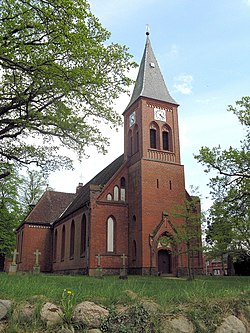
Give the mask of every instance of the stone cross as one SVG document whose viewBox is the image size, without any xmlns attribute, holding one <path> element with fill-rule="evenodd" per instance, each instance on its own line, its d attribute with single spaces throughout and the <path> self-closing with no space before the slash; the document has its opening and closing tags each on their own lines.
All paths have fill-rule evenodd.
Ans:
<svg viewBox="0 0 250 333">
<path fill-rule="evenodd" d="M 40 253 L 38 249 L 36 249 L 35 253 L 34 251 L 35 258 L 36 256 L 35 266 L 39 266 L 39 255 L 41 255 L 41 251 Z"/>
<path fill-rule="evenodd" d="M 99 254 L 97 256 L 96 254 L 97 261 L 97 265 L 99 269 L 101 265 L 101 255 Z"/>
<path fill-rule="evenodd" d="M 123 268 L 125 268 L 126 264 L 126 260 L 127 256 L 123 253 L 123 255 L 121 256 Z"/>
<path fill-rule="evenodd" d="M 13 254 L 13 258 L 12 265 L 16 265 L 16 260 L 17 256 L 19 253 L 18 254 L 17 249 L 16 249 L 12 252 L 10 253 Z"/>
</svg>

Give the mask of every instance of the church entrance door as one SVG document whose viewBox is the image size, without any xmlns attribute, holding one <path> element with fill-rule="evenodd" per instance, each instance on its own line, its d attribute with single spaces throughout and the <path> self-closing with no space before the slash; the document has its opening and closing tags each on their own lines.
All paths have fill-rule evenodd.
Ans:
<svg viewBox="0 0 250 333">
<path fill-rule="evenodd" d="M 166 250 L 162 250 L 158 251 L 158 272 L 162 274 L 168 274 L 172 273 L 171 264 L 171 255 L 170 251 Z"/>
</svg>

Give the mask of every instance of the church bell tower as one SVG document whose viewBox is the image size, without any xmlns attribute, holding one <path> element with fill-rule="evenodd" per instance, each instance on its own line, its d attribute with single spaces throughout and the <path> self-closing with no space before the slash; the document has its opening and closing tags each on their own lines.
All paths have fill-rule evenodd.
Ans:
<svg viewBox="0 0 250 333">
<path fill-rule="evenodd" d="M 129 234 L 128 242 L 131 273 L 140 274 L 155 274 L 162 270 L 170 274 L 176 274 L 180 260 L 175 258 L 171 246 L 161 248 L 160 237 L 170 237 L 173 232 L 162 220 L 164 214 L 172 212 L 176 206 L 184 205 L 185 197 L 184 168 L 181 164 L 180 157 L 180 151 L 177 104 L 168 91 L 152 48 L 148 32 L 146 33 L 146 43 L 133 93 L 124 114 L 124 153 L 128 168 Z M 171 219 L 172 225 L 182 223 L 181 219 Z M 167 267 L 160 267 L 160 261 L 167 261 Z M 154 238 L 154 247 L 152 243 L 152 234 Z M 158 236 L 154 233 L 158 229 Z"/>
</svg>

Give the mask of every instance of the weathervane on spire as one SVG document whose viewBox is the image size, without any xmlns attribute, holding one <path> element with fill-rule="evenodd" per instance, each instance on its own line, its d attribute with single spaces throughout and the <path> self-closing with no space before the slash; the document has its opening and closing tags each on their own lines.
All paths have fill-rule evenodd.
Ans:
<svg viewBox="0 0 250 333">
<path fill-rule="evenodd" d="M 146 35 L 148 36 L 150 33 L 150 29 L 148 24 L 146 24 Z"/>
</svg>

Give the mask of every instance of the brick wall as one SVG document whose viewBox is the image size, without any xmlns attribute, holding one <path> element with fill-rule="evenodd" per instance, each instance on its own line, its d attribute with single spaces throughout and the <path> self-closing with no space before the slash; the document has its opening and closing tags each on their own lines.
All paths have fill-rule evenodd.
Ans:
<svg viewBox="0 0 250 333">
<path fill-rule="evenodd" d="M 19 271 L 32 271 L 35 263 L 35 257 L 34 253 L 37 249 L 42 253 L 39 257 L 39 261 L 40 267 L 41 272 L 51 272 L 51 251 L 52 247 L 51 230 L 49 226 L 37 225 L 33 224 L 24 224 L 23 227 L 18 230 L 17 237 L 18 238 L 17 245 L 17 249 L 19 253 L 17 258 L 18 268 Z"/>
</svg>

